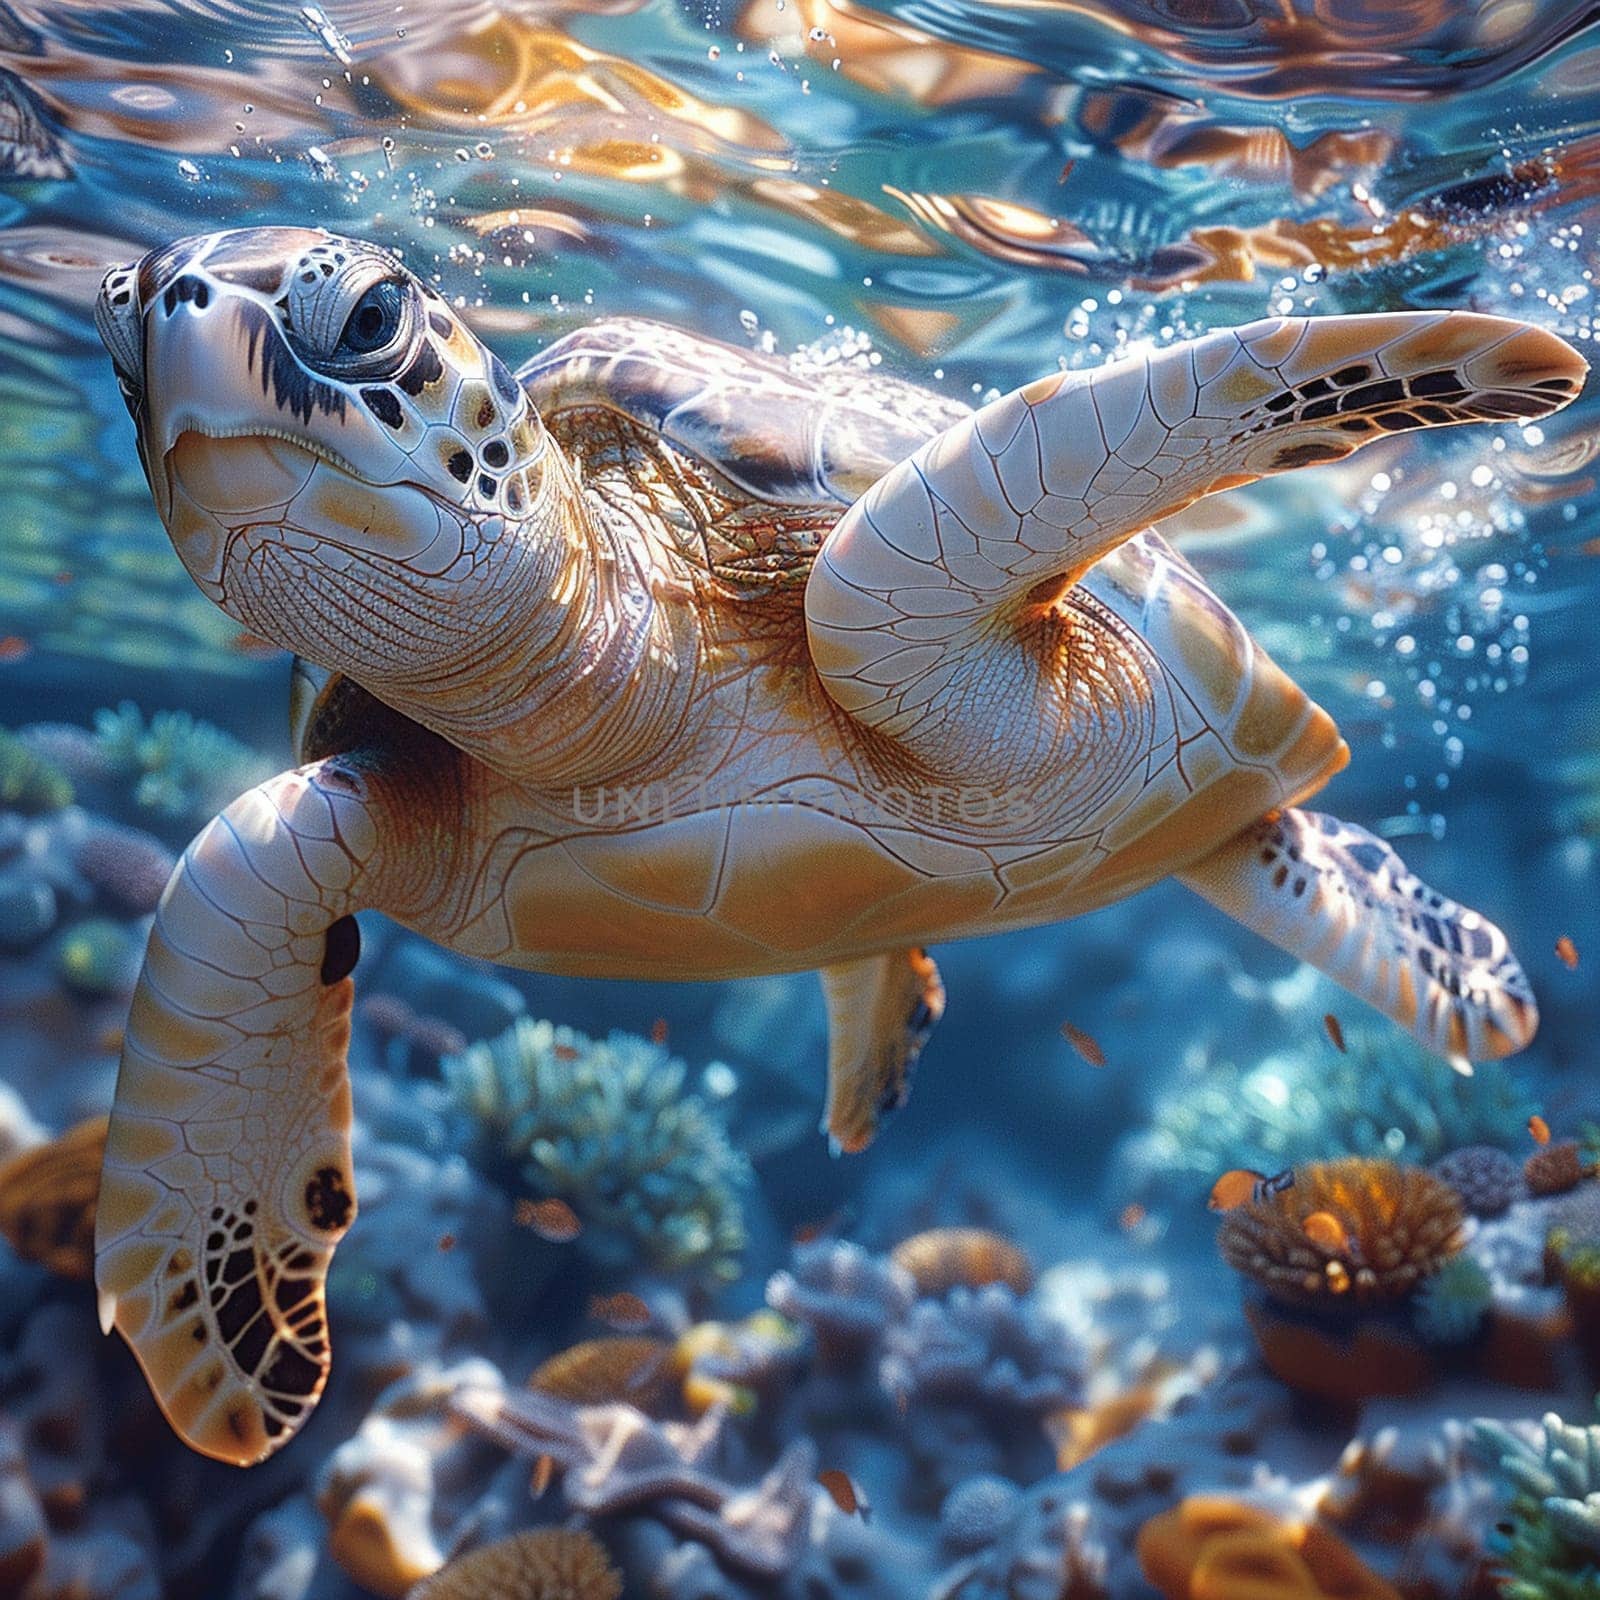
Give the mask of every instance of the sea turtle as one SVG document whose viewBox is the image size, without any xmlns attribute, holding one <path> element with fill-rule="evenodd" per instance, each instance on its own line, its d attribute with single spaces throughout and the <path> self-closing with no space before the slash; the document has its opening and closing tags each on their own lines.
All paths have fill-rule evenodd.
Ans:
<svg viewBox="0 0 1600 1600">
<path fill-rule="evenodd" d="M 1272 319 L 1035 382 L 975 411 L 869 369 L 806 367 L 633 319 L 606 321 L 561 338 L 514 376 L 437 291 L 374 245 L 292 227 L 187 238 L 108 275 L 97 309 L 160 516 L 195 583 L 234 619 L 298 655 L 297 765 L 234 802 L 191 843 L 161 901 L 130 1013 L 98 1211 L 101 1318 L 125 1334 L 174 1427 L 201 1452 L 242 1464 L 266 1457 L 306 1420 L 330 1366 L 322 1287 L 332 1250 L 354 1217 L 346 1057 L 359 908 L 376 908 L 452 950 L 546 972 L 671 980 L 820 969 L 832 1028 L 826 1124 L 839 1147 L 859 1149 L 895 1103 L 944 996 L 923 942 L 1062 920 L 1173 875 L 1282 948 L 1312 962 L 1443 1053 L 1495 1058 L 1527 1043 L 1537 1018 L 1526 980 L 1497 928 L 1421 884 L 1378 837 L 1297 807 L 1348 760 L 1335 724 L 1269 658 L 1153 524 L 1200 496 L 1429 424 L 1544 417 L 1578 393 L 1586 365 L 1550 332 L 1487 316 L 1439 312 Z"/>
</svg>

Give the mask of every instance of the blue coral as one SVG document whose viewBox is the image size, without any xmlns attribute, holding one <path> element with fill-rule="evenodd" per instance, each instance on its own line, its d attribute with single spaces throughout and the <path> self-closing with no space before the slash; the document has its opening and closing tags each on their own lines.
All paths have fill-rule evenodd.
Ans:
<svg viewBox="0 0 1600 1600">
<path fill-rule="evenodd" d="M 60 810 L 72 803 L 74 792 L 71 781 L 63 770 L 46 756 L 33 750 L 14 734 L 0 730 L 0 806 L 29 815 L 37 815 Z"/>
<path fill-rule="evenodd" d="M 1214 1063 L 1158 1100 L 1151 1128 L 1127 1154 L 1144 1186 L 1187 1198 L 1204 1193 L 1219 1174 L 1237 1167 L 1270 1172 L 1355 1154 L 1424 1164 L 1469 1144 L 1500 1145 L 1515 1137 L 1535 1108 L 1508 1069 L 1498 1062 L 1485 1062 L 1467 1077 L 1393 1029 L 1351 1030 L 1346 1033 L 1347 1053 L 1336 1053 L 1321 1039 L 1244 1066 Z"/>
<path fill-rule="evenodd" d="M 475 1119 L 482 1144 L 512 1167 L 536 1196 L 563 1199 L 582 1223 L 581 1245 L 607 1265 L 635 1264 L 659 1271 L 725 1279 L 735 1277 L 745 1241 L 742 1198 L 749 1181 L 749 1166 L 730 1144 L 720 1108 L 713 1098 L 689 1090 L 685 1064 L 651 1041 L 616 1031 L 602 1042 L 548 1022 L 522 1018 L 502 1034 L 443 1061 L 442 1071 L 459 1105 Z"/>
<path fill-rule="evenodd" d="M 1494 1422 L 1476 1422 L 1473 1435 L 1480 1454 L 1497 1465 L 1512 1494 L 1511 1516 L 1504 1532 L 1496 1535 L 1497 1553 L 1506 1575 L 1501 1591 L 1507 1600 L 1592 1600 L 1600 1591 L 1600 1425 L 1574 1426 L 1551 1413 L 1542 1420 L 1543 1439 L 1536 1443 Z"/>
<path fill-rule="evenodd" d="M 1417 1292 L 1412 1312 L 1414 1326 L 1424 1339 L 1437 1344 L 1460 1344 L 1470 1340 L 1479 1330 L 1493 1300 L 1493 1286 L 1489 1274 L 1481 1263 L 1469 1253 L 1463 1253 L 1447 1261 L 1425 1279 Z"/>
<path fill-rule="evenodd" d="M 196 825 L 267 775 L 257 754 L 223 731 L 185 711 L 163 710 L 147 719 L 136 704 L 125 700 L 115 710 L 103 709 L 95 714 L 95 741 L 110 778 L 132 783 L 134 805 L 155 816 Z"/>
</svg>

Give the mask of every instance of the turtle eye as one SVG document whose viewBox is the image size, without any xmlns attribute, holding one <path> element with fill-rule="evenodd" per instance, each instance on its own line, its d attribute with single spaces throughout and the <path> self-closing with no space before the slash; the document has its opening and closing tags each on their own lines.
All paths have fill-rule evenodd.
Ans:
<svg viewBox="0 0 1600 1600">
<path fill-rule="evenodd" d="M 406 291 L 399 282 L 389 279 L 378 282 L 367 289 L 356 302 L 345 323 L 338 342 L 338 353 L 359 356 L 366 356 L 383 349 L 394 341 L 405 319 Z"/>
</svg>

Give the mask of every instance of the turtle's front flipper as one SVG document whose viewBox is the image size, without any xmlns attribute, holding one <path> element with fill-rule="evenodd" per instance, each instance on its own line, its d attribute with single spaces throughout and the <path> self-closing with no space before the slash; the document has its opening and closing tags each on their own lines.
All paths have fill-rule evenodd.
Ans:
<svg viewBox="0 0 1600 1600">
<path fill-rule="evenodd" d="M 1485 918 L 1431 890 L 1413 875 L 1390 846 L 1361 828 L 1328 816 L 1291 809 L 1267 817 L 1182 874 L 1182 881 L 1238 921 L 1290 953 L 1302 958 L 1415 1034 L 1422 1043 L 1440 1054 L 1471 1061 L 1502 1057 L 1525 1047 L 1537 1029 L 1537 1008 L 1527 980 L 1501 931 Z"/>
<path fill-rule="evenodd" d="M 305 1420 L 322 1389 L 331 1362 L 322 1293 L 331 1254 L 355 1215 L 349 1139 L 351 1112 L 346 1060 L 358 934 L 352 914 L 359 906 L 408 904 L 418 878 L 436 867 L 420 849 L 416 805 L 372 761 L 338 756 L 277 777 L 236 800 L 187 849 L 159 905 L 127 1027 L 98 1205 L 96 1278 L 104 1327 L 117 1326 L 132 1347 L 168 1419 L 185 1441 L 209 1456 L 242 1466 L 259 1460 L 284 1443 Z"/>
<path fill-rule="evenodd" d="M 1050 375 L 996 401 L 947 429 L 877 482 L 831 530 L 808 579 L 805 605 L 812 658 L 832 698 L 860 720 L 899 737 L 915 736 L 933 705 L 946 718 L 951 685 L 968 657 L 1015 645 L 1030 623 L 1094 562 L 1137 533 L 1206 494 L 1291 468 L 1332 461 L 1394 431 L 1469 421 L 1532 419 L 1561 408 L 1579 392 L 1586 367 L 1581 357 L 1551 333 L 1509 320 L 1466 313 L 1425 312 L 1267 320 L 1111 363 L 1097 371 Z"/>
<path fill-rule="evenodd" d="M 945 993 L 936 965 L 923 949 L 913 948 L 830 965 L 819 972 L 829 1015 L 829 1081 L 823 1128 L 836 1148 L 852 1152 L 863 1150 L 875 1136 L 880 1116 L 904 1104 L 917 1057 L 944 1009 Z"/>
</svg>

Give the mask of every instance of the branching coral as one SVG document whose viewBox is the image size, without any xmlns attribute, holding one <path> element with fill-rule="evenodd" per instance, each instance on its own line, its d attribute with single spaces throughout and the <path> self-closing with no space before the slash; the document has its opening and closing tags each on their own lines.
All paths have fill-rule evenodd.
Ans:
<svg viewBox="0 0 1600 1600">
<path fill-rule="evenodd" d="M 0 1166 L 0 1231 L 19 1256 L 37 1263 L 62 1276 L 87 1281 L 93 1274 L 95 1212 L 109 1120 L 103 1115 L 78 1124 L 57 1139 L 15 1156 Z"/>
<path fill-rule="evenodd" d="M 233 737 L 184 711 L 160 710 L 147 719 L 134 702 L 124 701 L 115 710 L 103 709 L 95 714 L 95 740 L 109 777 L 133 783 L 133 800 L 141 809 L 174 821 L 199 822 L 266 776 L 261 759 Z"/>
<path fill-rule="evenodd" d="M 903 1409 L 917 1402 L 940 1401 L 1038 1417 L 1071 1404 L 1081 1397 L 1088 1359 L 1077 1339 L 999 1283 L 976 1290 L 955 1289 L 943 1300 L 920 1300 L 904 1321 L 888 1328 L 879 1376 L 884 1388 Z"/>
<path fill-rule="evenodd" d="M 74 793 L 70 779 L 57 765 L 9 732 L 0 731 L 0 806 L 26 814 L 35 815 L 59 810 L 72 803 Z"/>
<path fill-rule="evenodd" d="M 693 1426 L 653 1421 L 631 1406 L 580 1407 L 534 1391 L 510 1392 L 464 1385 L 453 1399 L 453 1410 L 461 1420 L 513 1452 L 533 1460 L 546 1458 L 561 1470 L 562 1491 L 570 1507 L 594 1518 L 646 1513 L 713 1549 L 728 1566 L 759 1578 L 774 1579 L 792 1570 L 811 1530 L 817 1463 L 816 1449 L 807 1439 L 793 1442 L 763 1479 L 752 1488 L 740 1488 L 723 1477 L 714 1465 L 722 1440 L 723 1412 L 714 1410 Z"/>
<path fill-rule="evenodd" d="M 544 1529 L 522 1532 L 458 1558 L 412 1592 L 409 1600 L 621 1600 L 622 1580 L 597 1540 L 582 1530 Z"/>
<path fill-rule="evenodd" d="M 1497 1423 L 1479 1421 L 1473 1434 L 1480 1455 L 1498 1466 L 1512 1493 L 1509 1530 L 1498 1538 L 1498 1554 L 1507 1575 L 1502 1590 L 1505 1600 L 1591 1600 L 1600 1590 L 1600 1425 L 1572 1426 L 1551 1413 L 1544 1418 L 1542 1439 L 1534 1440 Z"/>
<path fill-rule="evenodd" d="M 686 1067 L 653 1042 L 619 1032 L 600 1042 L 567 1028 L 521 1017 L 507 1032 L 446 1059 L 441 1068 L 457 1100 L 477 1121 L 483 1140 L 540 1196 L 566 1200 L 583 1224 L 582 1246 L 608 1265 L 640 1264 L 656 1270 L 728 1278 L 735 1276 L 745 1239 L 741 1196 L 750 1178 L 747 1162 L 733 1149 L 715 1103 L 685 1088 Z"/>
<path fill-rule="evenodd" d="M 772 1275 L 765 1294 L 771 1308 L 809 1328 L 822 1359 L 833 1366 L 847 1366 L 862 1356 L 878 1340 L 886 1326 L 904 1316 L 915 1300 L 915 1283 L 903 1269 L 872 1255 L 853 1242 L 820 1240 L 796 1248 L 791 1268 Z"/>
<path fill-rule="evenodd" d="M 1034 1282 L 1034 1270 L 1025 1252 L 1006 1238 L 990 1230 L 971 1227 L 952 1227 L 928 1230 L 905 1239 L 891 1251 L 891 1261 L 911 1276 L 920 1297 L 939 1297 L 956 1288 L 978 1289 L 993 1283 L 1006 1284 L 1016 1295 L 1027 1295 Z"/>
<path fill-rule="evenodd" d="M 1291 1187 L 1247 1204 L 1227 1214 L 1217 1240 L 1223 1259 L 1281 1303 L 1325 1309 L 1399 1302 L 1409 1297 L 1420 1282 L 1462 1249 L 1465 1219 L 1455 1191 L 1423 1170 L 1381 1160 L 1352 1158 L 1298 1167 Z"/>
<path fill-rule="evenodd" d="M 1535 1108 L 1504 1064 L 1485 1062 L 1468 1078 L 1391 1030 L 1379 1034 L 1349 1029 L 1347 1055 L 1329 1051 L 1324 1041 L 1241 1068 L 1215 1062 L 1157 1102 L 1152 1130 L 1141 1142 L 1139 1163 L 1153 1184 L 1171 1194 L 1204 1195 L 1218 1174 L 1238 1167 L 1266 1172 L 1352 1154 L 1427 1163 L 1466 1145 L 1507 1143 Z"/>
</svg>

